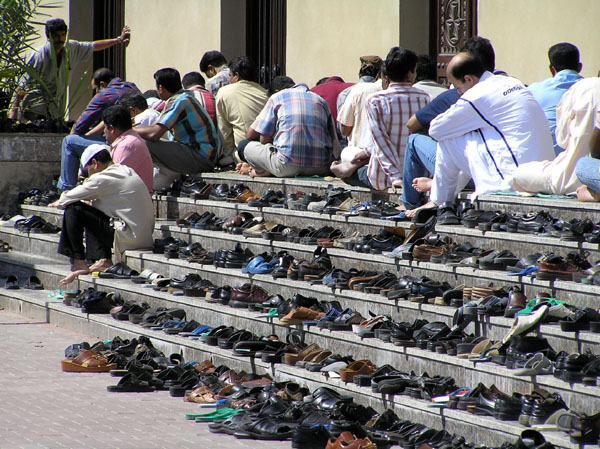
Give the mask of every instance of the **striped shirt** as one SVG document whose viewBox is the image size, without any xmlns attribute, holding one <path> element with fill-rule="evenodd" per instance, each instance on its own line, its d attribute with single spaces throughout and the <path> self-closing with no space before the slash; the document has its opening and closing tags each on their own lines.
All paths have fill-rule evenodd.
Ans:
<svg viewBox="0 0 600 449">
<path fill-rule="evenodd" d="M 169 129 L 173 135 L 175 141 L 185 144 L 199 152 L 199 154 L 211 160 L 215 160 L 219 143 L 218 136 L 214 125 L 207 112 L 195 98 L 192 92 L 186 91 L 181 91 L 171 97 L 166 101 L 164 110 L 156 122 L 162 125 Z"/>
<path fill-rule="evenodd" d="M 195 85 L 188 89 L 186 89 L 193 93 L 195 97 L 201 105 L 207 112 L 213 121 L 213 122 L 217 127 L 217 122 L 215 102 L 215 96 L 203 87 L 199 85 Z"/>
<path fill-rule="evenodd" d="M 141 93 L 134 83 L 123 81 L 119 78 L 113 78 L 105 88 L 101 90 L 95 95 L 87 106 L 85 110 L 78 119 L 73 130 L 77 134 L 84 134 L 99 123 L 102 119 L 102 112 L 110 106 L 114 105 L 121 96 L 126 93 Z"/>
<path fill-rule="evenodd" d="M 291 88 L 283 90 L 271 96 L 263 109 L 251 126 L 256 132 L 264 136 L 274 136 L 273 143 L 277 150 L 277 156 L 283 162 L 302 167 L 322 167 L 328 165 L 332 159 L 333 141 L 336 137 L 333 121 L 326 101 L 316 94 L 308 91 L 308 87 L 304 84 L 299 84 Z"/>
<path fill-rule="evenodd" d="M 368 149 L 371 154 L 367 172 L 370 181 L 374 189 L 381 190 L 400 184 L 402 176 L 405 149 L 409 132 L 406 125 L 410 117 L 417 111 L 429 103 L 429 95 L 422 90 L 412 87 L 410 83 L 400 83 L 392 82 L 386 90 L 372 94 L 367 101 L 367 114 L 368 122 L 372 135 L 372 145 Z"/>
<path fill-rule="evenodd" d="M 223 65 L 215 75 L 211 78 L 206 81 L 206 89 L 211 93 L 216 96 L 217 92 L 222 86 L 230 84 L 230 70 L 227 65 Z"/>
</svg>

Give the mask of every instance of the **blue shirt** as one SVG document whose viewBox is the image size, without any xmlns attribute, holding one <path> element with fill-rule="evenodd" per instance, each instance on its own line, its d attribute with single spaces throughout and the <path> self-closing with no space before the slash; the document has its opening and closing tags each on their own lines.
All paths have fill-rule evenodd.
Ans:
<svg viewBox="0 0 600 449">
<path fill-rule="evenodd" d="M 169 98 L 161 115 L 156 122 L 166 127 L 172 132 L 175 141 L 188 145 L 204 157 L 210 160 L 215 160 L 219 143 L 217 132 L 213 122 L 207 112 L 196 99 L 192 91 L 182 91 Z"/>
<path fill-rule="evenodd" d="M 271 96 L 267 102 L 264 108 L 251 126 L 256 132 L 264 136 L 274 137 L 273 143 L 277 150 L 277 158 L 286 163 L 303 167 L 322 167 L 328 165 L 332 159 L 333 141 L 336 137 L 332 118 L 327 102 L 318 95 L 308 91 L 308 87 L 304 84 L 299 84 L 291 88 L 283 90 Z"/>
<path fill-rule="evenodd" d="M 435 117 L 449 109 L 452 105 L 456 103 L 460 97 L 460 95 L 456 89 L 449 89 L 436 97 L 428 104 L 418 111 L 415 114 L 418 121 L 424 129 L 428 129 L 431 122 Z"/>
<path fill-rule="evenodd" d="M 545 116 L 548 120 L 553 141 L 555 153 L 557 155 L 564 150 L 557 145 L 555 136 L 556 124 L 556 107 L 565 92 L 575 83 L 583 78 L 583 77 L 573 70 L 562 70 L 553 77 L 540 82 L 534 83 L 528 86 L 529 91 L 531 92 L 544 111 Z"/>
</svg>

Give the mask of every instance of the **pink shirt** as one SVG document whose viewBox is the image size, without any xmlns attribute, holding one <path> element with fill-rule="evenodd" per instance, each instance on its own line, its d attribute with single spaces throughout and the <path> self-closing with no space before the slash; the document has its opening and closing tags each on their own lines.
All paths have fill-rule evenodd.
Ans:
<svg viewBox="0 0 600 449">
<path fill-rule="evenodd" d="M 116 139 L 112 144 L 110 150 L 113 162 L 119 164 L 127 166 L 134 170 L 142 180 L 147 187 L 151 195 L 153 191 L 153 165 L 150 153 L 144 140 L 133 130 L 127 130 Z"/>
</svg>

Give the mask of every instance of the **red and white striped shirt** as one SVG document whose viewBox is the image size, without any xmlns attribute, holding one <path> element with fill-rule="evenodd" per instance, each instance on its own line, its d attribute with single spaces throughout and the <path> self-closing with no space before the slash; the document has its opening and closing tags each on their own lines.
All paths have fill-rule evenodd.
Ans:
<svg viewBox="0 0 600 449">
<path fill-rule="evenodd" d="M 430 97 L 426 92 L 414 87 L 409 83 L 402 83 L 392 82 L 387 89 L 373 94 L 367 99 L 367 116 L 372 135 L 372 143 L 367 150 L 371 153 L 367 174 L 374 189 L 381 190 L 400 184 L 402 176 L 405 149 L 409 132 L 406 124 L 412 115 L 429 103 Z"/>
</svg>

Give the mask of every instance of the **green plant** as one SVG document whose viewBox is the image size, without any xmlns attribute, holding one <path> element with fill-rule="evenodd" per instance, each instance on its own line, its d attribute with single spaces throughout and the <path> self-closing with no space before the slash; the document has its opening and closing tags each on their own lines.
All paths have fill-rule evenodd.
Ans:
<svg viewBox="0 0 600 449">
<path fill-rule="evenodd" d="M 52 128 L 65 128 L 65 121 L 68 113 L 81 97 L 83 81 L 87 74 L 87 70 L 71 92 L 71 101 L 68 100 L 68 89 L 70 80 L 68 42 L 63 50 L 64 64 L 58 65 L 54 49 L 50 52 L 54 69 L 54 84 L 46 83 L 35 68 L 28 64 L 29 56 L 34 49 L 32 45 L 40 37 L 35 25 L 45 24 L 35 19 L 51 17 L 47 11 L 58 6 L 55 2 L 49 2 L 42 0 L 0 0 L 0 124 L 6 121 L 13 93 L 18 92 L 23 96 L 26 92 L 19 92 L 19 87 L 24 76 L 30 78 L 26 91 L 36 91 L 40 93 L 37 105 L 43 105 L 49 122 L 53 124 Z"/>
</svg>

